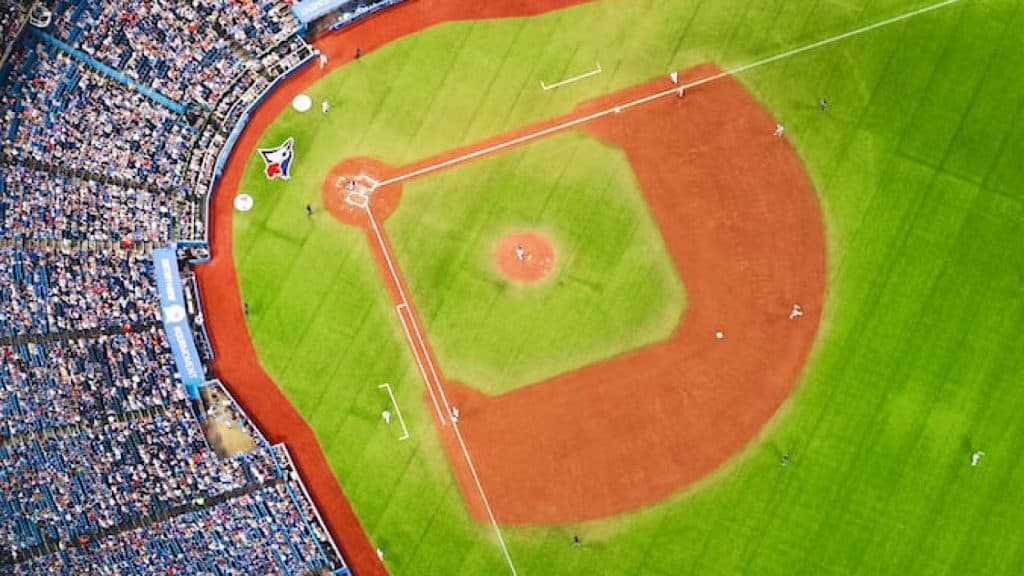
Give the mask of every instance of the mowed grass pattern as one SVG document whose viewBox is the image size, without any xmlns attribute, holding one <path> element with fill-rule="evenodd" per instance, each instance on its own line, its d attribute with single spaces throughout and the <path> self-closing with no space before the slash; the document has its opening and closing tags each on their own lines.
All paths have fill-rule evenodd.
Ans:
<svg viewBox="0 0 1024 576">
<path fill-rule="evenodd" d="M 828 230 L 830 285 L 821 337 L 798 390 L 756 442 L 712 477 L 669 501 L 627 516 L 581 526 L 505 530 L 519 574 L 770 574 L 1018 574 L 1024 571 L 1024 469 L 1016 457 L 1024 450 L 1023 395 L 1024 250 L 1020 250 L 1024 218 L 1024 80 L 1015 72 L 1024 66 L 1024 10 L 1012 0 L 965 0 L 951 8 L 747 73 L 740 79 L 784 122 L 820 192 Z M 236 254 L 256 345 L 269 372 L 310 421 L 372 540 L 385 550 L 385 562 L 394 575 L 508 573 L 489 527 L 470 523 L 433 429 L 423 391 L 362 235 L 318 214 L 308 223 L 301 206 L 317 199 L 319 179 L 333 162 L 348 155 L 374 155 L 397 165 L 567 110 L 577 101 L 709 59 L 725 66 L 740 64 L 925 5 L 917 1 L 604 1 L 532 19 L 447 24 L 401 40 L 326 78 L 310 94 L 333 101 L 327 118 L 286 112 L 268 132 L 266 145 L 294 133 L 298 154 L 292 183 L 263 183 L 254 164 L 243 187 L 258 199 L 254 212 L 236 218 Z M 403 444 L 378 418 L 388 399 L 375 385 L 392 382 L 414 436 Z M 538 84 L 592 68 L 597 58 L 607 72 L 554 94 L 541 92 Z M 987 452 L 977 469 L 969 466 L 970 452 Z M 827 114 L 816 109 L 822 95 L 833 102 Z M 584 547 L 569 546 L 573 532 L 583 535 Z M 783 450 L 793 454 L 789 467 L 778 466 Z"/>
<path fill-rule="evenodd" d="M 506 392 L 667 338 L 678 324 L 684 301 L 683 288 L 624 152 L 579 133 L 567 133 L 404 185 L 401 205 L 385 225 L 399 265 L 410 284 L 410 292 L 446 376 L 492 394 Z M 556 246 L 555 266 L 550 276 L 538 283 L 519 285 L 504 278 L 494 262 L 494 250 L 504 236 L 520 229 L 544 233 Z"/>
</svg>

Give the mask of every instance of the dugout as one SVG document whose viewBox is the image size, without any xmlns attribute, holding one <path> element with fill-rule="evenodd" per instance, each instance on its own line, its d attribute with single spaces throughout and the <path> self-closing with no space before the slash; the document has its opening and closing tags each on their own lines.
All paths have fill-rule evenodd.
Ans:
<svg viewBox="0 0 1024 576">
<path fill-rule="evenodd" d="M 297 0 L 292 3 L 291 9 L 296 18 L 300 23 L 302 33 L 307 39 L 314 38 L 329 31 L 333 31 L 394 5 L 399 4 L 407 0 Z"/>
</svg>

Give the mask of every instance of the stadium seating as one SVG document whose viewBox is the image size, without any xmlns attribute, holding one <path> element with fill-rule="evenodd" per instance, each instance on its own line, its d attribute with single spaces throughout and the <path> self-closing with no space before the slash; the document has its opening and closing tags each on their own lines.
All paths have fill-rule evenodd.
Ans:
<svg viewBox="0 0 1024 576">
<path fill-rule="evenodd" d="M 259 490 L 210 506 L 203 507 L 148 526 L 90 541 L 82 545 L 16 565 L 14 574 L 29 576 L 43 572 L 68 576 L 140 573 L 165 574 L 312 574 L 330 566 L 315 538 L 309 533 L 310 521 L 283 483 L 275 483 Z"/>
<path fill-rule="evenodd" d="M 68 175 L 49 173 L 23 166 L 12 166 L 0 175 L 0 236 L 42 240 L 99 240 L 167 243 L 173 236 L 173 229 L 191 229 L 194 217 L 193 206 L 184 195 L 90 180 Z"/>
<path fill-rule="evenodd" d="M 0 574 L 347 574 L 343 559 L 312 505 L 284 447 L 271 446 L 219 383 L 210 383 L 209 393 L 191 399 L 177 377 L 175 360 L 163 329 L 151 250 L 184 239 L 203 239 L 202 202 L 214 174 L 214 163 L 245 110 L 274 80 L 313 53 L 284 0 L 153 0 L 143 4 L 101 0 L 56 0 L 48 4 L 53 20 L 44 31 L 25 24 L 31 2 L 0 1 L 0 371 Z M 242 450 L 211 443 L 215 426 L 226 426 L 252 440 Z M 211 357 L 198 309 L 191 323 L 206 359 Z M 179 271 L 187 285 L 193 284 L 188 268 Z"/>
<path fill-rule="evenodd" d="M 123 328 L 159 320 L 159 306 L 151 264 L 147 254 L 138 250 L 114 248 L 102 250 L 85 250 L 65 245 L 38 244 L 34 246 L 11 246 L 0 248 L 0 302 L 3 306 L 0 316 L 0 336 L 57 333 L 71 333 L 107 328 Z"/>
<path fill-rule="evenodd" d="M 28 15 L 28 8 L 20 2 L 12 0 L 4 0 L 0 2 L 0 56 L 7 53 L 8 49 L 14 44 L 19 29 L 23 26 Z"/>
</svg>

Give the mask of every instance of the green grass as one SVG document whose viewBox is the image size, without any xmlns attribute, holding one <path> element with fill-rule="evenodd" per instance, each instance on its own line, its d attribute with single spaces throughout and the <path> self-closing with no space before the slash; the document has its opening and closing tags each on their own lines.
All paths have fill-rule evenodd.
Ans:
<svg viewBox="0 0 1024 576">
<path fill-rule="evenodd" d="M 623 517 L 580 526 L 505 530 L 520 574 L 631 574 L 656 576 L 738 574 L 1020 574 L 1024 565 L 1024 468 L 1016 460 L 1024 448 L 1023 381 L 1024 317 L 1024 109 L 1023 11 L 1017 1 L 964 0 L 954 7 L 747 73 L 740 79 L 783 120 L 818 189 L 826 215 L 830 282 L 823 330 L 799 388 L 755 443 L 713 476 L 664 503 Z M 434 432 L 420 383 L 362 235 L 319 214 L 309 224 L 301 207 L 317 198 L 320 179 L 331 163 L 348 155 L 375 155 L 396 165 L 569 110 L 574 102 L 705 60 L 740 64 L 921 6 L 924 2 L 791 0 L 605 1 L 531 19 L 447 24 L 396 42 L 331 75 L 310 92 L 333 101 L 327 118 L 285 112 L 264 138 L 267 145 L 296 134 L 297 159 L 292 182 L 265 184 L 254 164 L 242 186 L 257 199 L 253 213 L 236 216 L 236 255 L 256 346 L 268 370 L 312 425 L 373 542 L 383 545 L 392 574 L 507 574 L 489 527 L 470 523 Z M 406 443 L 378 420 L 388 398 L 375 387 L 392 382 L 413 435 Z M 539 83 L 591 69 L 597 59 L 607 72 L 552 94 L 539 91 Z M 969 453 L 979 448 L 988 454 L 977 469 L 968 467 Z M 833 102 L 827 115 L 815 107 L 823 94 Z M 782 449 L 794 454 L 789 467 L 777 466 Z M 574 550 L 568 540 L 578 530 L 586 545 Z"/>
<path fill-rule="evenodd" d="M 683 306 L 683 290 L 625 154 L 579 133 L 554 136 L 521 149 L 488 158 L 404 186 L 401 205 L 386 225 L 396 256 L 445 375 L 488 393 L 504 392 L 668 338 L 678 323 Z M 493 261 L 494 248 L 507 233 L 522 229 L 543 231 L 556 245 L 556 268 L 543 282 L 522 286 L 505 281 Z"/>
</svg>

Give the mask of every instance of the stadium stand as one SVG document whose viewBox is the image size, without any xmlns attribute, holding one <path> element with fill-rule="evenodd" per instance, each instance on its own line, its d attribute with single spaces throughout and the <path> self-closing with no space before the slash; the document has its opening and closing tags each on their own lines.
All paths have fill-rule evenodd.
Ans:
<svg viewBox="0 0 1024 576">
<path fill-rule="evenodd" d="M 191 228 L 194 215 L 189 200 L 181 194 L 165 194 L 155 190 L 125 186 L 36 170 L 26 166 L 12 166 L 0 175 L 0 234 L 13 239 L 123 241 L 165 243 L 171 240 L 174 226 Z"/>
<path fill-rule="evenodd" d="M 92 425 L 147 409 L 173 405 L 186 400 L 183 390 L 175 384 L 171 371 L 167 344 L 161 330 L 149 329 L 142 332 L 41 343 L 16 344 L 0 348 L 0 410 L 5 418 L 0 423 L 0 435 L 7 438 L 73 425 Z"/>
<path fill-rule="evenodd" d="M 0 0 L 0 64 L 5 60 L 21 29 L 26 23 L 28 16 L 28 7 L 17 1 L 7 0 Z"/>
<path fill-rule="evenodd" d="M 12 336 L 47 333 L 68 333 L 114 327 L 121 329 L 159 320 L 159 307 L 151 265 L 147 254 L 137 250 L 82 250 L 61 245 L 57 248 L 41 244 L 36 247 L 0 247 L 0 301 L 4 305 L 0 315 L 0 335 Z"/>
<path fill-rule="evenodd" d="M 4 87 L 2 104 L 8 112 L 5 119 L 7 143 L 4 149 L 16 157 L 44 161 L 58 157 L 63 165 L 95 174 L 142 182 L 151 182 L 159 186 L 172 186 L 177 182 L 176 171 L 184 156 L 191 138 L 190 128 L 179 123 L 176 114 L 134 91 L 127 91 L 119 84 L 80 64 L 54 47 L 43 43 L 15 47 L 7 64 L 11 72 L 0 71 L 0 82 Z"/>
<path fill-rule="evenodd" d="M 253 106 L 271 89 L 275 81 L 313 58 L 313 50 L 300 34 L 304 29 L 286 0 L 151 0 L 141 4 L 104 0 L 53 0 L 46 2 L 0 0 L 0 463 L 0 574 L 326 574 L 342 576 L 350 572 L 304 487 L 285 446 L 272 446 L 205 366 L 198 374 L 209 378 L 198 391 L 186 386 L 175 343 L 168 339 L 169 313 L 154 264 L 156 252 L 177 256 L 177 265 L 163 261 L 184 287 L 185 330 L 206 362 L 212 359 L 190 263 L 206 253 L 203 202 L 217 176 L 217 165 Z"/>
</svg>

